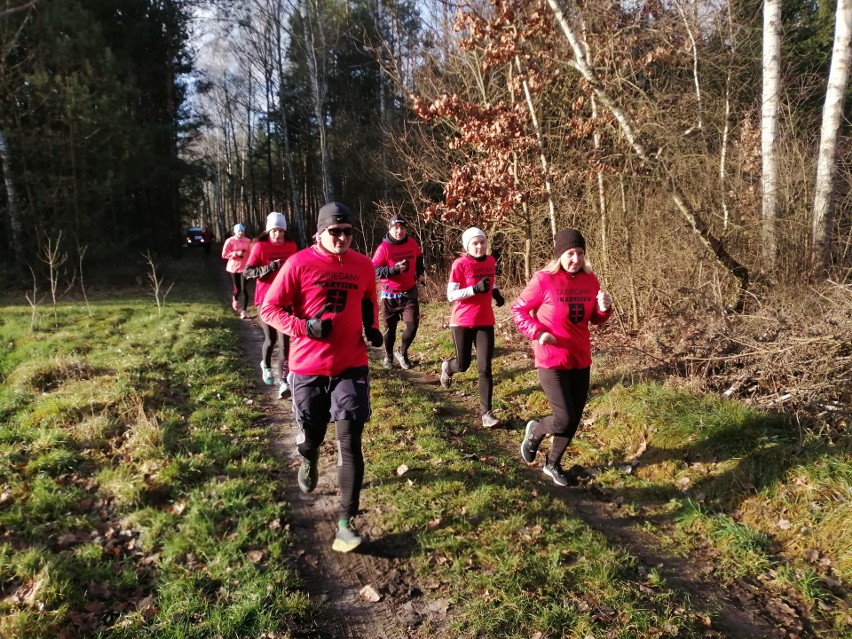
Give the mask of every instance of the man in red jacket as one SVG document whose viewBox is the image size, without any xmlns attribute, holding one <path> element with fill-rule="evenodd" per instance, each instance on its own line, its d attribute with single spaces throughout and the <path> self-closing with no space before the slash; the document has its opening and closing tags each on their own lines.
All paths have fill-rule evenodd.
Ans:
<svg viewBox="0 0 852 639">
<path fill-rule="evenodd" d="M 302 461 L 297 477 L 300 489 L 306 493 L 313 491 L 318 481 L 318 455 L 330 421 L 335 422 L 338 445 L 338 479 L 341 497 L 339 524 L 333 546 L 335 551 L 350 552 L 362 542 L 351 521 L 358 512 L 364 470 L 362 435 L 364 425 L 370 418 L 368 354 L 364 336 L 375 346 L 382 345 L 382 335 L 378 328 L 374 267 L 369 258 L 351 249 L 354 217 L 348 206 L 332 201 L 321 208 L 318 217 L 316 244 L 296 253 L 287 260 L 267 292 L 261 311 L 262 320 L 292 337 L 289 358 L 290 383 L 294 411 L 298 427 L 297 448 Z"/>
<path fill-rule="evenodd" d="M 388 369 L 392 368 L 394 356 L 403 369 L 411 369 L 413 365 L 408 356 L 408 350 L 416 335 L 420 320 L 418 284 L 424 281 L 424 262 L 421 249 L 416 240 L 408 235 L 406 221 L 398 214 L 389 221 L 387 235 L 375 250 L 372 260 L 377 277 L 380 282 L 380 308 L 385 327 L 384 338 L 385 357 L 382 365 Z M 404 324 L 399 350 L 393 351 L 397 327 L 401 318 Z"/>
</svg>

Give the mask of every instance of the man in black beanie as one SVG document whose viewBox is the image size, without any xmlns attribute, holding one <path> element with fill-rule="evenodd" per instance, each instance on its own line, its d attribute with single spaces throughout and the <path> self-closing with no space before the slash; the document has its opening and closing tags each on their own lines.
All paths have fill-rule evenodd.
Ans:
<svg viewBox="0 0 852 639">
<path fill-rule="evenodd" d="M 354 226 L 354 217 L 351 210 L 344 204 L 337 202 L 330 202 L 321 207 L 318 213 L 317 226 L 317 232 L 321 233 L 327 228 L 336 224 L 341 224 Z"/>
<path fill-rule="evenodd" d="M 338 202 L 323 205 L 318 214 L 317 242 L 290 257 L 268 290 L 261 311 L 263 321 L 292 337 L 289 364 L 293 408 L 298 428 L 297 448 L 301 461 L 296 480 L 302 492 L 311 493 L 318 483 L 318 458 L 329 422 L 334 422 L 338 448 L 338 480 L 340 495 L 340 512 L 333 550 L 343 552 L 352 551 L 362 542 L 352 522 L 359 510 L 364 471 L 362 440 L 363 429 L 371 414 L 368 357 L 364 336 L 375 346 L 382 345 L 382 335 L 378 328 L 375 273 L 370 259 L 351 248 L 355 217 L 347 206 Z"/>
</svg>

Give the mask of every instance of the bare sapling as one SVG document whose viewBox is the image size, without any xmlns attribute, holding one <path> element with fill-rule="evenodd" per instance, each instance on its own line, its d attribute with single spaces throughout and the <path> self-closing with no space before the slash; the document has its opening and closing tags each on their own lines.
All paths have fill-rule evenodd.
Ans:
<svg viewBox="0 0 852 639">
<path fill-rule="evenodd" d="M 147 275 L 150 283 L 158 310 L 158 314 L 162 315 L 162 310 L 165 305 L 165 301 L 168 294 L 174 285 L 174 281 L 163 291 L 164 276 L 157 274 L 157 267 L 150 253 L 146 251 L 143 255 L 148 265 L 149 269 Z"/>
<path fill-rule="evenodd" d="M 45 296 L 42 296 L 39 300 L 38 293 L 38 284 L 35 272 L 31 266 L 29 268 L 32 274 L 33 286 L 32 291 L 25 294 L 25 298 L 26 298 L 31 307 L 31 323 L 30 327 L 32 333 L 38 328 L 39 319 L 38 306 Z"/>
<path fill-rule="evenodd" d="M 85 286 L 83 266 L 85 255 L 88 249 L 88 245 L 83 246 L 81 247 L 78 242 L 77 248 L 78 258 L 78 263 L 80 282 L 81 293 L 82 293 L 86 306 L 89 317 L 92 317 L 92 312 L 88 300 Z"/>
<path fill-rule="evenodd" d="M 54 323 L 57 323 L 57 292 L 60 278 L 64 272 L 62 268 L 68 259 L 68 254 L 63 252 L 60 247 L 62 239 L 62 231 L 59 231 L 55 240 L 46 234 L 46 243 L 42 248 L 40 260 L 48 266 L 48 275 L 53 309 Z"/>
</svg>

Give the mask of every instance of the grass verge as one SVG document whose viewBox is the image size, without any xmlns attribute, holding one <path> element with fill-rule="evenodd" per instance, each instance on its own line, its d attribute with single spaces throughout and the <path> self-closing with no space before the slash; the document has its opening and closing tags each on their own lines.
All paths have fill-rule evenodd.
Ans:
<svg viewBox="0 0 852 639">
<path fill-rule="evenodd" d="M 411 554 L 424 581 L 438 583 L 452 595 L 454 631 L 462 637 L 605 637 L 713 636 L 703 604 L 669 588 L 660 572 L 595 533 L 547 486 L 550 480 L 521 463 L 516 452 L 525 422 L 550 412 L 525 347 L 506 317 L 498 315 L 494 405 L 508 430 L 487 432 L 477 427 L 475 366 L 456 377 L 450 392 L 397 371 L 374 370 L 373 418 L 366 435 L 369 509 L 381 512 L 385 529 L 417 539 Z M 565 463 L 586 468 L 586 486 L 614 505 L 613 516 L 629 518 L 674 556 L 695 557 L 697 576 L 728 587 L 748 585 L 761 591 L 791 631 L 819 637 L 849 636 L 848 584 L 851 543 L 849 440 L 828 442 L 783 416 L 766 414 L 742 404 L 692 392 L 688 386 L 649 381 L 620 382 L 610 366 L 604 387 L 597 375 L 586 418 Z M 424 308 L 424 320 L 413 349 L 421 367 L 437 373 L 441 359 L 452 355 L 442 303 Z M 642 379 L 638 370 L 624 378 Z"/>
<path fill-rule="evenodd" d="M 202 261 L 184 260 L 180 277 L 161 313 L 144 290 L 90 300 L 90 305 L 62 304 L 32 332 L 30 308 L 9 304 L 2 309 L 0 376 L 0 636 L 23 639 L 91 636 L 132 638 L 285 636 L 316 613 L 285 560 L 289 536 L 278 470 L 266 450 L 264 430 L 255 403 L 251 374 L 235 337 L 236 323 L 224 313 L 215 286 Z"/>
</svg>

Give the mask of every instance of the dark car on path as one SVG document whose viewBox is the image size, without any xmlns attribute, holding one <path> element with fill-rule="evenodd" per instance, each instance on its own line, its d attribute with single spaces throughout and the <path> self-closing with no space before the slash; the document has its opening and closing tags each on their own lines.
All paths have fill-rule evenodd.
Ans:
<svg viewBox="0 0 852 639">
<path fill-rule="evenodd" d="M 204 247 L 206 244 L 203 229 L 196 227 L 188 227 L 184 235 L 184 246 L 189 247 L 195 246 Z"/>
</svg>

